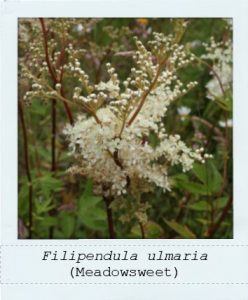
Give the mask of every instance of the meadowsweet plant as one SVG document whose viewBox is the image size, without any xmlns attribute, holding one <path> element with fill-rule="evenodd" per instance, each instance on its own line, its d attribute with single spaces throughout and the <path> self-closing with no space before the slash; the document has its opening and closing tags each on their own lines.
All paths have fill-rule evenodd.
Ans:
<svg viewBox="0 0 248 300">
<path fill-rule="evenodd" d="M 49 238 L 66 236 L 87 237 L 134 237 L 170 237 L 171 231 L 166 235 L 161 222 L 184 237 L 195 237 L 195 233 L 179 222 L 184 215 L 184 206 L 178 206 L 178 196 L 187 205 L 196 205 L 200 201 L 206 201 L 206 211 L 210 210 L 210 222 L 203 231 L 206 236 L 212 236 L 218 228 L 217 209 L 209 201 L 210 194 L 218 198 L 225 197 L 228 167 L 228 137 L 211 125 L 211 121 L 194 115 L 202 94 L 197 94 L 198 90 L 204 91 L 206 99 L 216 100 L 218 111 L 214 110 L 214 114 L 220 114 L 219 123 L 231 117 L 227 111 L 227 105 L 223 105 L 223 96 L 228 103 L 231 96 L 232 67 L 231 62 L 231 40 L 217 42 L 212 38 L 204 41 L 205 52 L 199 55 L 190 51 L 189 44 L 183 42 L 191 20 L 166 20 L 167 32 L 156 30 L 158 20 L 140 19 L 128 19 L 120 24 L 115 20 L 93 19 L 41 19 L 23 19 L 19 27 L 19 44 L 20 50 L 19 67 L 19 108 L 26 172 L 28 191 L 20 190 L 20 195 L 28 194 L 29 209 L 25 211 L 26 204 L 21 202 L 20 206 L 25 212 L 21 218 L 19 227 L 32 238 L 38 225 L 47 226 Z M 214 161 L 219 156 L 215 142 L 210 148 L 205 129 L 218 135 L 219 146 L 225 149 L 224 175 L 222 179 Z M 209 74 L 201 90 L 201 77 L 184 75 L 193 71 L 199 61 Z M 49 147 L 49 142 L 42 128 L 51 120 L 50 171 L 48 171 L 46 153 L 39 148 Z M 166 198 L 178 213 L 174 220 L 160 214 L 165 203 Z M 38 135 L 33 127 L 27 130 L 27 126 L 35 126 L 41 130 Z M 37 164 L 37 174 L 32 168 Z M 33 141 L 33 145 L 29 147 L 29 139 Z M 32 113 L 37 117 L 32 122 Z M 202 183 L 192 183 L 197 179 Z"/>
<path fill-rule="evenodd" d="M 170 182 L 168 174 L 170 166 L 180 165 L 183 172 L 190 170 L 195 161 L 205 162 L 201 153 L 204 149 L 200 148 L 195 150 L 186 146 L 178 134 L 167 134 L 163 121 L 171 103 L 186 93 L 198 83 L 194 82 L 184 83 L 177 77 L 177 70 L 186 66 L 193 60 L 193 56 L 187 55 L 182 46 L 175 43 L 173 36 L 167 36 L 154 32 L 154 40 L 149 42 L 150 52 L 140 41 L 136 40 L 137 49 L 133 58 L 135 65 L 131 70 L 130 76 L 121 83 L 115 70 L 109 63 L 106 65 L 110 79 L 106 82 L 101 82 L 93 87 L 87 86 L 87 89 L 93 91 L 86 96 L 80 96 L 81 86 L 75 88 L 73 99 L 82 102 L 84 106 L 89 106 L 93 112 L 93 116 L 80 115 L 74 126 L 68 125 L 64 132 L 69 140 L 69 146 L 78 164 L 69 170 L 73 173 L 78 173 L 84 176 L 88 176 L 93 179 L 95 193 L 114 200 L 120 198 L 124 201 L 126 194 L 139 198 L 141 193 L 157 186 L 168 192 L 170 188 Z M 152 143 L 150 137 L 152 133 L 157 143 Z M 144 222 L 143 214 L 139 221 Z"/>
<path fill-rule="evenodd" d="M 208 92 L 207 97 L 212 100 L 214 100 L 217 98 L 222 98 L 228 91 L 230 94 L 232 87 L 232 46 L 230 38 L 224 42 L 216 42 L 212 36 L 209 44 L 204 44 L 206 49 L 207 53 L 202 55 L 202 58 L 213 62 L 212 71 L 209 73 L 212 75 L 212 79 L 207 83 L 206 87 Z"/>
</svg>

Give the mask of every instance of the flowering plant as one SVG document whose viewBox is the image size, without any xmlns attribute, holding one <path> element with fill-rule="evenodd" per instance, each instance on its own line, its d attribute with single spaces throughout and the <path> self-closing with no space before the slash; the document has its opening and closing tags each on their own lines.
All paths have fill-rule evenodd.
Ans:
<svg viewBox="0 0 248 300">
<path fill-rule="evenodd" d="M 160 33 L 147 28 L 148 24 L 137 20 L 137 27 L 131 28 L 124 25 L 114 29 L 108 25 L 102 28 L 108 36 L 109 46 L 101 46 L 89 40 L 92 32 L 103 20 L 51 19 L 47 21 L 50 33 L 43 18 L 39 20 L 24 20 L 20 26 L 20 43 L 24 45 L 32 39 L 29 52 L 24 53 L 20 60 L 20 82 L 30 88 L 22 88 L 22 102 L 32 106 L 40 100 L 45 103 L 52 102 L 52 178 L 56 180 L 56 104 L 61 102 L 68 117 L 68 123 L 64 122 L 60 130 L 68 144 L 71 160 L 70 167 L 62 169 L 72 178 L 79 178 L 90 180 L 92 202 L 102 198 L 106 206 L 109 234 L 111 238 L 116 237 L 113 214 L 119 214 L 118 219 L 123 223 L 138 224 L 144 238 L 151 223 L 148 211 L 155 205 L 144 199 L 144 195 L 155 193 L 160 190 L 166 195 L 173 193 L 174 189 L 186 184 L 184 175 L 192 169 L 198 178 L 203 179 L 206 162 L 212 155 L 200 140 L 193 144 L 186 141 L 181 133 L 167 127 L 168 114 L 180 99 L 184 99 L 196 89 L 198 84 L 197 80 L 184 80 L 182 73 L 199 62 L 209 66 L 208 60 L 215 62 L 208 71 L 212 77 L 206 85 L 206 98 L 219 98 L 220 90 L 229 88 L 231 81 L 230 48 L 231 42 L 215 44 L 212 38 L 210 47 L 206 46 L 207 53 L 200 57 L 192 52 L 189 44 L 181 43 L 187 28 L 187 22 L 178 19 L 174 25 L 174 33 Z M 113 63 L 106 62 L 113 56 L 120 60 L 126 59 L 131 61 L 124 74 L 118 74 Z M 57 214 L 50 199 L 47 211 L 51 220 Z M 181 118 L 181 122 L 187 123 L 191 109 L 186 107 L 188 112 Z M 29 234 L 32 237 L 33 217 L 29 216 Z M 78 46 L 74 41 L 76 34 L 82 38 L 82 45 Z M 92 80 L 91 67 L 86 66 L 93 63 L 95 70 L 95 81 Z M 21 121 L 25 132 L 23 112 L 23 104 L 20 104 Z M 134 45 L 126 38 L 132 35 L 132 31 L 139 35 L 134 37 Z M 193 125 L 203 120 L 192 116 Z M 168 225 L 177 231 L 174 223 L 166 221 Z M 31 175 L 29 169 L 26 176 L 31 183 Z M 227 50 L 219 50 L 224 45 Z M 216 176 L 217 169 L 212 170 Z M 60 191 L 64 188 L 59 184 Z M 178 108 L 179 115 L 182 109 Z M 125 50 L 122 43 L 126 44 Z"/>
</svg>

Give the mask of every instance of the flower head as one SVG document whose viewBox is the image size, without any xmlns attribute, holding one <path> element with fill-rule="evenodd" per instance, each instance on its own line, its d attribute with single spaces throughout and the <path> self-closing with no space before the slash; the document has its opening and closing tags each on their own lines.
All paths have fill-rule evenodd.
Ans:
<svg viewBox="0 0 248 300">
<path fill-rule="evenodd" d="M 192 168 L 194 161 L 204 161 L 200 150 L 193 150 L 184 143 L 179 135 L 172 135 L 167 133 L 163 122 L 168 108 L 172 102 L 186 93 L 195 86 L 195 81 L 185 84 L 177 77 L 177 70 L 191 62 L 191 57 L 185 52 L 184 48 L 176 43 L 171 36 L 155 33 L 154 40 L 149 43 L 150 51 L 138 40 L 136 40 L 137 49 L 134 58 L 137 67 L 132 69 L 129 77 L 121 83 L 115 70 L 110 64 L 106 65 L 110 78 L 108 82 L 101 82 L 95 86 L 93 91 L 87 96 L 82 97 L 83 102 L 96 110 L 97 118 L 101 121 L 97 122 L 94 117 L 80 116 L 74 126 L 68 125 L 64 131 L 69 141 L 71 153 L 77 160 L 77 165 L 72 168 L 71 172 L 92 178 L 95 186 L 95 193 L 110 197 L 123 197 L 126 193 L 133 194 L 141 193 L 157 186 L 165 191 L 170 189 L 169 171 L 172 165 L 180 165 L 185 173 Z M 151 138 L 152 134 L 155 138 L 155 142 Z M 98 103 L 96 108 L 94 100 Z M 103 101 L 98 101 L 101 96 Z"/>
</svg>

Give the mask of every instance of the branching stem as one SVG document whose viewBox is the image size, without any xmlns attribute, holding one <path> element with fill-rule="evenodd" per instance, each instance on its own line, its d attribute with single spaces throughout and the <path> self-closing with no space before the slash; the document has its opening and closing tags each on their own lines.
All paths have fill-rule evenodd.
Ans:
<svg viewBox="0 0 248 300">
<path fill-rule="evenodd" d="M 45 23 L 43 18 L 39 18 L 41 25 L 43 35 L 44 43 L 44 48 L 47 66 L 48 66 L 49 73 L 53 81 L 54 86 L 55 85 L 62 82 L 62 75 L 59 80 L 57 77 L 57 75 L 51 63 L 48 50 L 48 38 L 47 33 L 48 33 L 46 28 Z M 74 123 L 71 111 L 67 103 L 65 102 L 63 102 L 69 121 L 72 126 Z M 61 68 L 64 61 L 64 52 L 65 54 L 64 47 L 61 52 L 61 54 L 59 58 L 59 63 L 61 64 Z M 64 98 L 64 91 L 62 87 L 61 90 L 61 94 Z M 62 74 L 63 74 L 62 70 L 61 73 Z"/>
<path fill-rule="evenodd" d="M 167 60 L 168 59 L 165 59 L 159 64 L 158 69 L 156 75 L 150 85 L 149 88 L 145 91 L 144 92 L 141 98 L 141 100 L 130 120 L 128 121 L 127 126 L 128 128 L 131 125 L 139 113 L 142 108 L 147 97 L 152 90 L 155 86 L 163 68 Z"/>
</svg>

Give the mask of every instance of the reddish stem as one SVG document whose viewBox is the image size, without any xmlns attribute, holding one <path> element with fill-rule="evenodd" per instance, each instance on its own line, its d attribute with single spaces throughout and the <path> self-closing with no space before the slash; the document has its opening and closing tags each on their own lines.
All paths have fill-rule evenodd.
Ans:
<svg viewBox="0 0 248 300">
<path fill-rule="evenodd" d="M 28 180 L 29 194 L 29 210 L 28 217 L 29 221 L 28 228 L 28 238 L 31 239 L 32 237 L 32 233 L 33 219 L 32 214 L 33 216 L 33 193 L 32 178 L 30 170 L 29 161 L 28 143 L 28 139 L 26 126 L 24 116 L 22 105 L 20 101 L 18 101 L 18 105 L 19 111 L 20 121 L 23 133 L 24 149 L 24 157 L 25 163 L 26 175 Z"/>
<path fill-rule="evenodd" d="M 144 239 L 145 239 L 145 232 L 144 227 L 142 223 L 139 223 L 141 234 L 141 238 Z"/>
<path fill-rule="evenodd" d="M 48 68 L 50 74 L 52 78 L 54 83 L 56 84 L 58 82 L 56 76 L 54 69 L 51 64 L 48 51 L 48 40 L 47 31 L 45 25 L 44 20 L 43 18 L 39 18 L 41 25 L 44 41 L 44 46 L 46 61 Z"/>
<path fill-rule="evenodd" d="M 164 61 L 159 64 L 157 72 L 155 77 L 151 83 L 149 87 L 143 94 L 141 98 L 141 100 L 136 110 L 129 121 L 128 120 L 127 127 L 129 127 L 131 125 L 139 113 L 143 106 L 147 97 L 152 90 L 155 86 L 157 82 L 159 76 L 162 70 L 162 69 L 166 62 L 166 58 Z"/>
<path fill-rule="evenodd" d="M 107 216 L 108 223 L 109 237 L 111 239 L 115 239 L 115 235 L 113 219 L 112 209 L 111 209 L 110 205 L 112 201 L 112 200 L 106 197 L 103 197 L 104 201 L 105 201 Z"/>
<path fill-rule="evenodd" d="M 227 204 L 223 210 L 221 215 L 216 223 L 211 227 L 209 229 L 206 234 L 207 239 L 208 238 L 212 238 L 215 234 L 221 225 L 222 223 L 225 219 L 232 205 L 232 197 L 230 196 Z"/>
<path fill-rule="evenodd" d="M 48 38 L 47 31 L 44 20 L 43 18 L 39 18 L 41 25 L 44 41 L 44 46 L 46 61 L 48 67 L 49 73 L 53 81 L 54 87 L 56 84 L 57 83 L 61 83 L 62 81 L 62 76 L 58 79 L 55 71 L 51 63 L 48 50 Z M 72 126 L 74 123 L 71 111 L 67 103 L 65 102 L 63 102 L 69 121 Z M 61 52 L 61 55 L 59 59 L 60 67 L 64 62 L 64 52 L 65 54 L 64 47 Z M 63 88 L 61 88 L 61 94 L 63 97 L 65 96 Z M 63 71 L 61 71 L 62 73 L 60 74 L 63 74 Z"/>
</svg>

